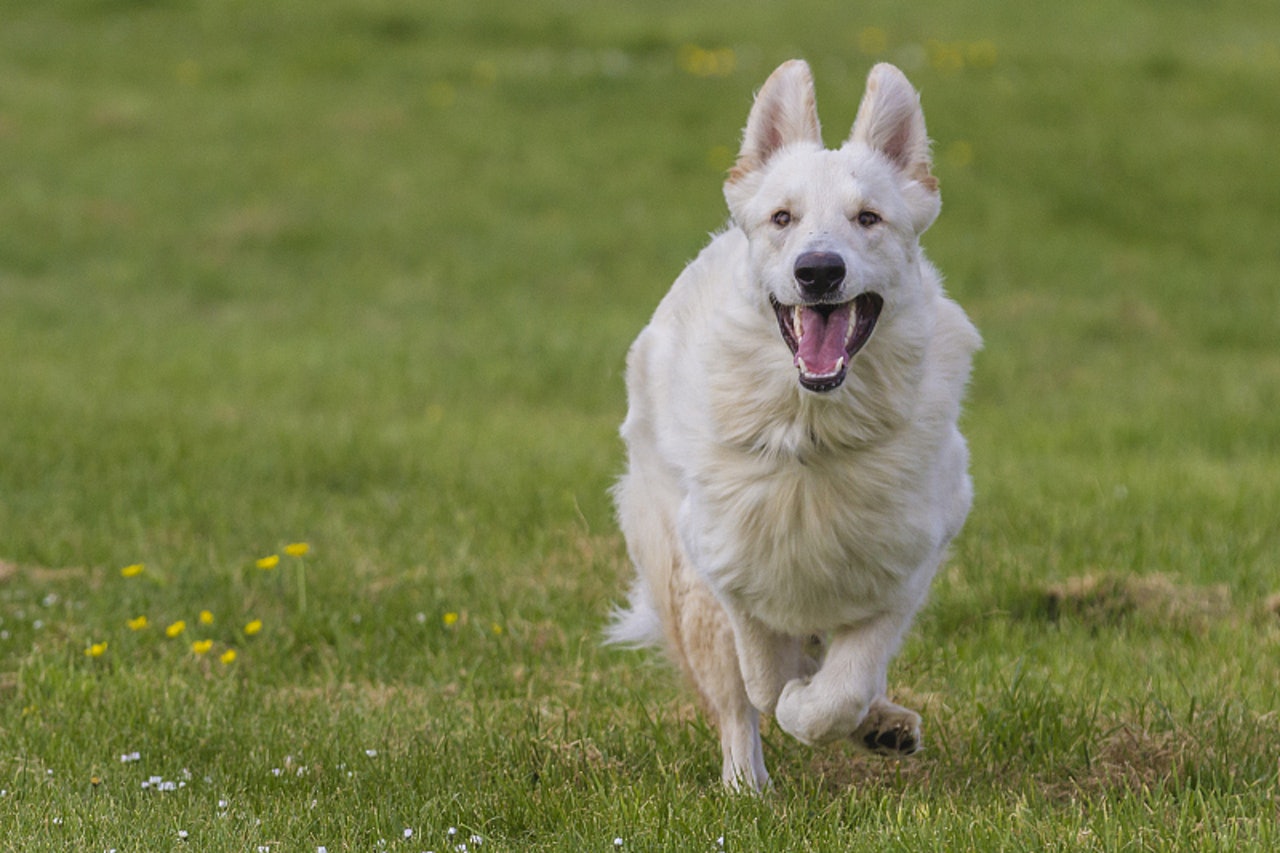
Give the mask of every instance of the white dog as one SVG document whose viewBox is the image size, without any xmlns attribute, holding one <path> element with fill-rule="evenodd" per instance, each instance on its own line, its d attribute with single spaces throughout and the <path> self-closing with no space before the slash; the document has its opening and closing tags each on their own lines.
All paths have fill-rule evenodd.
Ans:
<svg viewBox="0 0 1280 853">
<path fill-rule="evenodd" d="M 882 755 L 908 755 L 920 747 L 919 715 L 886 699 L 887 667 L 971 503 L 967 448 L 956 424 L 979 335 L 958 305 L 949 300 L 917 240 L 941 211 L 918 94 L 898 69 L 884 63 L 873 68 L 850 137 L 838 151 L 823 148 L 809 66 L 793 60 L 776 69 L 754 100 L 739 156 L 723 189 L 733 219 L 683 272 L 631 349 L 627 369 L 629 412 L 622 428 L 630 463 L 614 492 L 621 526 L 638 573 L 627 610 L 617 613 L 610 638 L 620 643 L 664 645 L 698 689 L 721 734 L 724 783 L 758 789 L 768 784 L 759 731 L 759 713 L 772 714 L 781 728 L 808 745 L 847 737 Z M 822 660 L 806 651 L 814 635 L 828 639 Z"/>
</svg>

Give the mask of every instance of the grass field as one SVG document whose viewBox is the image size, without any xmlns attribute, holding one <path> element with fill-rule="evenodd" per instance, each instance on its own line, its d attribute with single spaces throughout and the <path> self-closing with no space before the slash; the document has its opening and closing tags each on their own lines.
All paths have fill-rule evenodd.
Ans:
<svg viewBox="0 0 1280 853">
<path fill-rule="evenodd" d="M 0 23 L 0 849 L 17 851 L 614 850 L 1275 850 L 1280 843 L 1280 323 L 1280 6 L 1269 0 L 1052 4 L 661 2 L 7 0 Z M 813 63 L 829 144 L 843 138 L 871 63 L 897 61 L 922 91 L 945 202 L 925 247 L 985 336 L 965 417 L 979 498 L 890 679 L 925 715 L 926 751 L 900 764 L 800 746 L 772 728 L 764 736 L 777 790 L 760 799 L 721 793 L 717 741 L 670 669 L 654 657 L 600 647 L 601 628 L 629 573 L 606 493 L 620 469 L 623 354 L 672 279 L 726 217 L 719 191 L 753 93 L 777 62 L 800 54 Z"/>
</svg>

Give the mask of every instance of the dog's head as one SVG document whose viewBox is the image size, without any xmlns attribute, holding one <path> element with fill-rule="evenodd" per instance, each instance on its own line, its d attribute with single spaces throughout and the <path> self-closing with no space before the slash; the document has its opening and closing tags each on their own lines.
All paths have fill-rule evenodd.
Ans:
<svg viewBox="0 0 1280 853">
<path fill-rule="evenodd" d="M 850 361 L 871 337 L 882 314 L 909 305 L 920 280 L 918 239 L 940 212 L 939 186 L 930 172 L 929 144 L 918 95 L 903 74 L 890 64 L 874 66 L 849 137 L 838 151 L 823 148 L 812 79 L 807 63 L 795 59 L 780 66 L 764 84 L 749 115 L 741 151 L 725 185 L 725 194 L 734 222 L 749 236 L 751 264 L 763 309 L 776 312 L 781 336 L 792 351 L 802 387 L 819 392 L 834 390 L 844 381 Z"/>
</svg>

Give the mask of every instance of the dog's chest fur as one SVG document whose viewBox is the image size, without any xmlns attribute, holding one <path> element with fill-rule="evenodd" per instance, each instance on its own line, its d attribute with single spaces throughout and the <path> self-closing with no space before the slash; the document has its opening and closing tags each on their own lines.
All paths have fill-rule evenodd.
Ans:
<svg viewBox="0 0 1280 853">
<path fill-rule="evenodd" d="M 687 498 L 687 546 L 697 552 L 696 564 L 714 588 L 775 629 L 792 634 L 835 629 L 883 611 L 913 608 L 930 580 L 913 575 L 947 536 L 947 520 L 935 502 L 939 447 L 907 426 L 892 436 L 862 447 L 836 446 L 819 442 L 820 431 L 801 424 L 792 428 L 805 436 L 787 436 L 783 426 L 774 430 L 786 443 L 769 447 L 710 446 Z"/>
<path fill-rule="evenodd" d="M 954 424 L 968 359 L 967 322 L 943 295 L 926 266 L 928 298 L 877 330 L 873 343 L 856 360 L 844 387 L 832 395 L 815 395 L 798 388 L 788 359 L 769 349 L 780 345 L 768 318 L 744 300 L 701 329 L 686 331 L 711 339 L 695 349 L 705 357 L 676 361 L 686 381 L 703 381 L 705 414 L 694 419 L 705 427 L 684 458 L 685 495 L 680 522 L 684 546 L 711 587 L 775 629 L 792 635 L 830 630 L 887 610 L 913 610 L 932 578 L 916 575 L 961 525 L 970 501 L 966 449 Z M 737 288 L 719 295 L 723 307 L 743 298 Z M 946 365 L 964 350 L 954 377 Z"/>
</svg>

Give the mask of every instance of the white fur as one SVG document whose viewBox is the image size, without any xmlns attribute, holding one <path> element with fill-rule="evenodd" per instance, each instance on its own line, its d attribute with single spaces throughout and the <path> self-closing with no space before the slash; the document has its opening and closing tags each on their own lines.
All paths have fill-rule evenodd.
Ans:
<svg viewBox="0 0 1280 853">
<path fill-rule="evenodd" d="M 901 73 L 886 64 L 874 68 L 850 138 L 838 151 L 822 148 L 808 66 L 795 60 L 776 70 L 756 97 L 738 161 L 724 190 L 733 220 L 680 275 L 629 352 L 627 373 L 629 411 L 622 428 L 630 463 L 615 492 L 619 518 L 637 574 L 628 610 L 617 615 L 612 638 L 635 644 L 662 637 L 705 700 L 721 731 L 725 783 L 760 788 L 769 782 L 760 748 L 758 713 L 774 714 L 781 727 L 807 744 L 852 736 L 880 752 L 911 752 L 919 745 L 918 716 L 886 700 L 887 666 L 971 504 L 966 445 L 956 425 L 978 335 L 960 308 L 948 298 L 917 240 L 941 209 L 918 97 Z M 842 386 L 822 394 L 802 388 L 769 298 L 790 306 L 803 300 L 793 272 L 799 255 L 815 251 L 837 253 L 847 266 L 840 301 L 870 290 L 883 296 L 884 308 L 869 342 L 852 359 Z M 813 633 L 831 637 L 820 667 L 802 648 Z M 882 218 L 871 228 L 859 223 L 857 214 L 870 209 Z M 792 214 L 786 228 L 771 219 L 780 208 Z"/>
</svg>

